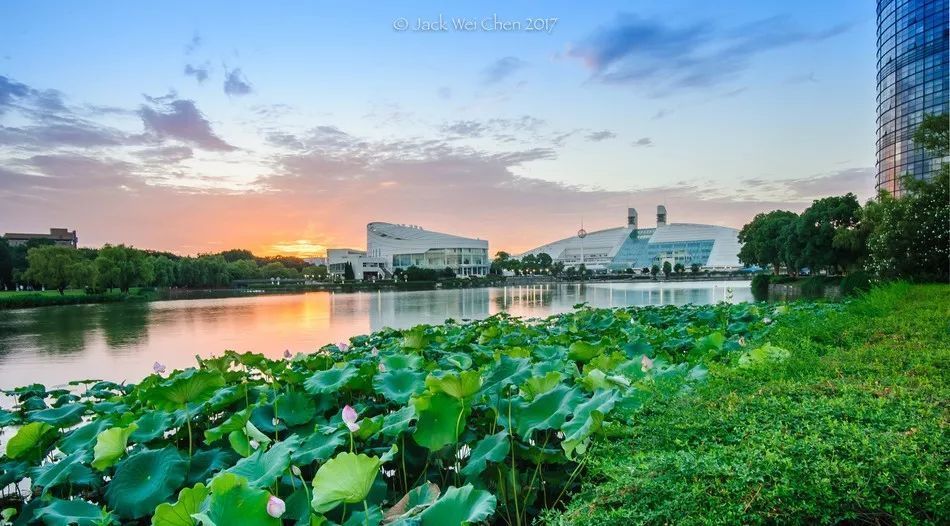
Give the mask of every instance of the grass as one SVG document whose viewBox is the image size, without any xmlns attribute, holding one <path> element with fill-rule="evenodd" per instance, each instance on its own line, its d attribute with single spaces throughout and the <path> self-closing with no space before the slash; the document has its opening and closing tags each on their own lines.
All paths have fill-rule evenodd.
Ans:
<svg viewBox="0 0 950 526">
<path fill-rule="evenodd" d="M 143 300 L 154 299 L 155 295 L 150 289 L 131 288 L 129 293 L 122 293 L 116 289 L 110 292 L 96 293 L 88 293 L 79 289 L 66 289 L 62 295 L 57 290 L 35 291 L 0 291 L 0 310 L 6 309 L 27 308 L 48 306 L 115 302 L 131 300 Z"/>
<path fill-rule="evenodd" d="M 546 523 L 579 525 L 690 524 L 947 524 L 950 520 L 950 496 L 948 417 L 950 354 L 950 285 L 913 286 L 898 284 L 876 289 L 848 306 L 843 312 L 820 319 L 806 316 L 781 320 L 769 340 L 792 353 L 787 361 L 748 369 L 714 368 L 709 383 L 689 393 L 652 402 L 630 417 L 629 425 L 607 429 L 611 436 L 594 446 L 582 488 L 566 510 L 547 513 Z"/>
</svg>

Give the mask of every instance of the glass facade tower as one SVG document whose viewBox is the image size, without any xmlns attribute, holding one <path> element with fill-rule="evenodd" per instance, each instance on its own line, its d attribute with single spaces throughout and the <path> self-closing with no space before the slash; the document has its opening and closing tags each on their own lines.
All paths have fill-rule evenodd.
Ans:
<svg viewBox="0 0 950 526">
<path fill-rule="evenodd" d="M 908 173 L 919 179 L 931 179 L 938 170 L 942 159 L 933 157 L 912 142 L 913 132 L 926 114 L 940 114 L 950 111 L 948 100 L 948 53 L 950 49 L 948 34 L 948 0 L 877 0 L 877 187 L 896 195 L 901 193 L 900 177 Z"/>
</svg>

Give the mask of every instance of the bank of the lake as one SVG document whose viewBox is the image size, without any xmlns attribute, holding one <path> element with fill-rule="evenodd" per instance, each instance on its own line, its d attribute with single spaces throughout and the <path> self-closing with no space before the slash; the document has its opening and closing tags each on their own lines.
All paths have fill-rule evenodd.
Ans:
<svg viewBox="0 0 950 526">
<path fill-rule="evenodd" d="M 950 285 L 889 285 L 849 304 L 844 311 L 820 317 L 804 313 L 780 321 L 768 341 L 791 352 L 788 361 L 750 368 L 714 368 L 707 383 L 685 395 L 655 400 L 630 416 L 633 425 L 610 427 L 611 438 L 596 446 L 584 477 L 584 489 L 563 512 L 548 514 L 547 523 L 560 525 L 707 524 L 947 524 L 950 520 L 948 461 L 950 380 Z"/>
</svg>

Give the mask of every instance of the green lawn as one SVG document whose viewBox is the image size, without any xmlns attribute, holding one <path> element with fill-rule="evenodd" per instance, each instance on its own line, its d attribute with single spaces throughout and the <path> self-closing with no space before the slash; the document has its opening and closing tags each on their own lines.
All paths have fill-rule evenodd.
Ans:
<svg viewBox="0 0 950 526">
<path fill-rule="evenodd" d="M 950 435 L 950 388 L 950 285 L 912 286 L 898 284 L 876 290 L 838 314 L 820 319 L 808 317 L 782 319 L 769 341 L 793 352 L 787 362 L 751 369 L 714 369 L 709 382 L 691 393 L 650 403 L 630 417 L 629 425 L 608 430 L 613 436 L 595 446 L 581 490 L 566 510 L 547 514 L 547 523 L 569 525 L 707 524 L 950 524 Z"/>
<path fill-rule="evenodd" d="M 46 297 L 59 297 L 60 293 L 55 290 L 47 290 L 45 291 L 0 291 L 0 299 L 10 297 L 33 296 L 37 297 L 41 296 Z M 82 289 L 68 289 L 64 291 L 64 295 L 69 296 L 77 296 L 86 294 Z"/>
</svg>

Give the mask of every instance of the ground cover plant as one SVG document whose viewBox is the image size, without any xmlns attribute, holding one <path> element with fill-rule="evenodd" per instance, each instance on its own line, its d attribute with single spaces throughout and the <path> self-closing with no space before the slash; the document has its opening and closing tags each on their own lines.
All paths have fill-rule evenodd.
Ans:
<svg viewBox="0 0 950 526">
<path fill-rule="evenodd" d="M 912 286 L 897 284 L 878 288 L 839 311 L 818 315 L 790 313 L 767 336 L 772 345 L 790 351 L 785 358 L 743 367 L 711 367 L 710 381 L 678 397 L 657 397 L 630 418 L 630 425 L 608 425 L 604 431 L 612 438 L 597 442 L 590 451 L 584 485 L 565 510 L 547 512 L 544 523 L 560 525 L 720 524 L 950 524 L 948 457 L 950 350 L 950 287 L 943 285 Z"/>
<path fill-rule="evenodd" d="M 545 508 L 559 508 L 576 489 L 592 448 L 603 441 L 604 426 L 625 425 L 638 409 L 654 397 L 677 397 L 697 387 L 714 364 L 768 361 L 786 351 L 764 344 L 777 318 L 803 311 L 817 317 L 840 307 L 830 304 L 723 304 L 712 306 L 650 307 L 609 310 L 579 306 L 575 311 L 541 320 L 521 320 L 500 314 L 487 320 L 375 332 L 310 353 L 270 360 L 261 355 L 229 353 L 196 361 L 196 367 L 167 373 L 159 363 L 153 373 L 136 385 L 91 380 L 73 382 L 67 390 L 30 385 L 7 392 L 16 404 L 0 413 L 7 440 L 0 467 L 1 508 L 13 524 L 147 524 L 158 525 L 399 524 L 444 525 L 468 523 L 530 525 Z"/>
</svg>

